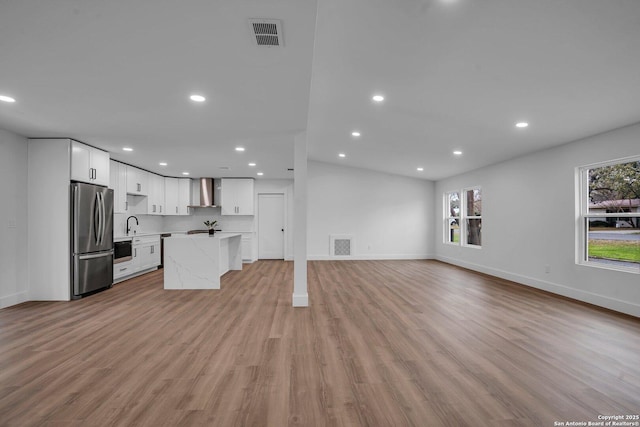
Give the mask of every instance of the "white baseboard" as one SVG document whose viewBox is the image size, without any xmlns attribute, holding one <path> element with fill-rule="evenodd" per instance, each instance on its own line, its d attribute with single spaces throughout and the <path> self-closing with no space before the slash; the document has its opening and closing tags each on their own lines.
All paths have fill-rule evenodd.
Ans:
<svg viewBox="0 0 640 427">
<path fill-rule="evenodd" d="M 293 294 L 292 303 L 293 307 L 308 307 L 309 305 L 308 298 L 308 294 L 306 293 L 304 294 Z"/>
<path fill-rule="evenodd" d="M 308 255 L 308 260 L 313 261 L 325 261 L 329 260 L 333 261 L 340 260 L 417 260 L 434 259 L 434 256 L 430 254 L 358 254 L 350 256 L 340 256 L 320 255 Z"/>
<path fill-rule="evenodd" d="M 0 309 L 8 307 L 22 303 L 28 301 L 28 293 L 29 292 L 25 291 L 20 292 L 0 297 Z"/>
<path fill-rule="evenodd" d="M 640 318 L 640 305 L 585 291 L 577 289 L 560 284 L 542 280 L 498 269 L 496 269 L 477 264 L 461 261 L 457 259 L 441 256 L 434 258 L 440 261 L 508 280 L 521 284 L 553 293 L 577 300 Z"/>
</svg>

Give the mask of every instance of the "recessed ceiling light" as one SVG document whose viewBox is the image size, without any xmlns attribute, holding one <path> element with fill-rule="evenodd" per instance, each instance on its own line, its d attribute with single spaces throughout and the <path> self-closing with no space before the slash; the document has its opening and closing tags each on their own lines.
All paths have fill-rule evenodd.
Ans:
<svg viewBox="0 0 640 427">
<path fill-rule="evenodd" d="M 344 153 L 340 153 L 337 155 L 341 158 L 345 158 L 346 156 L 346 154 Z"/>
<path fill-rule="evenodd" d="M 452 154 L 457 155 L 462 155 L 462 151 L 458 150 L 456 150 L 452 152 L 454 153 Z"/>
<path fill-rule="evenodd" d="M 243 147 L 237 147 L 236 146 L 235 151 L 241 152 L 245 151 L 245 148 Z"/>
<path fill-rule="evenodd" d="M 382 102 L 384 100 L 384 96 L 380 95 L 374 95 L 372 98 L 373 101 L 378 102 Z"/>
<path fill-rule="evenodd" d="M 16 100 L 13 98 L 9 96 L 4 95 L 0 95 L 0 101 L 6 102 L 9 103 L 14 103 Z"/>
<path fill-rule="evenodd" d="M 190 97 L 191 100 L 197 102 L 203 102 L 207 99 L 204 96 L 196 94 L 192 94 Z"/>
<path fill-rule="evenodd" d="M 187 172 L 182 172 L 183 175 L 188 175 L 191 173 Z"/>
<path fill-rule="evenodd" d="M 516 122 L 516 127 L 521 128 L 525 128 L 529 126 L 530 125 L 526 122 L 518 122 L 517 124 Z"/>
<path fill-rule="evenodd" d="M 422 171 L 425 169 L 422 167 L 417 167 L 417 171 Z"/>
<path fill-rule="evenodd" d="M 360 137 L 361 135 L 362 134 L 358 131 L 354 131 L 350 134 L 354 137 Z"/>
<path fill-rule="evenodd" d="M 122 149 L 123 151 L 127 151 L 129 152 L 133 151 L 133 149 L 129 147 L 123 147 Z"/>
<path fill-rule="evenodd" d="M 258 176 L 262 176 L 265 174 L 262 172 L 258 172 L 257 174 Z"/>
<path fill-rule="evenodd" d="M 252 162 L 247 165 L 253 167 L 256 166 L 256 163 Z"/>
<path fill-rule="evenodd" d="M 160 162 L 159 165 L 162 166 L 167 166 L 167 163 L 165 162 Z"/>
</svg>

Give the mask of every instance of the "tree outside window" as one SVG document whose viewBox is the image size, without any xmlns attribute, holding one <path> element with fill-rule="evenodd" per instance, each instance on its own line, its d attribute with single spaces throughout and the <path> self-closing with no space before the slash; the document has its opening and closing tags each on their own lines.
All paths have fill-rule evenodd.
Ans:
<svg viewBox="0 0 640 427">
<path fill-rule="evenodd" d="M 633 159 L 581 168 L 580 220 L 579 262 L 584 264 L 627 271 L 640 272 L 640 159 Z"/>
<path fill-rule="evenodd" d="M 446 232 L 445 238 L 445 242 L 459 244 L 460 242 L 460 216 L 461 212 L 460 205 L 460 193 L 456 191 L 454 192 L 445 193 L 445 203 L 447 211 L 445 215 L 445 228 Z"/>
<path fill-rule="evenodd" d="M 482 194 L 480 188 L 471 189 L 465 190 L 466 212 L 466 244 L 476 246 L 481 246 L 482 213 Z"/>
</svg>

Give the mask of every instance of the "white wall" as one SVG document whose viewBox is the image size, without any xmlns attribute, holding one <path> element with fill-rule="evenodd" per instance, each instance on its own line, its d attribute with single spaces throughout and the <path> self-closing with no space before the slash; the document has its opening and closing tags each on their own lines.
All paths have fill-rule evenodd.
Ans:
<svg viewBox="0 0 640 427">
<path fill-rule="evenodd" d="M 640 124 L 602 134 L 491 166 L 437 182 L 435 195 L 436 207 L 436 249 L 437 259 L 525 284 L 587 302 L 634 315 L 640 317 L 640 275 L 576 265 L 576 167 L 640 154 Z M 443 192 L 477 185 L 482 186 L 483 206 L 482 249 L 464 248 L 443 243 Z M 550 273 L 544 272 L 547 265 Z"/>
<path fill-rule="evenodd" d="M 308 161 L 308 259 L 330 259 L 329 243 L 331 234 L 351 235 L 355 237 L 352 259 L 427 259 L 434 255 L 434 207 L 434 182 L 318 162 Z"/>
<path fill-rule="evenodd" d="M 27 240 L 28 264 L 29 299 L 41 301 L 67 301 L 71 299 L 70 230 L 70 162 L 71 154 L 70 139 L 29 139 L 28 144 L 28 187 L 27 208 L 28 236 Z"/>
<path fill-rule="evenodd" d="M 0 130 L 0 199 L 2 203 L 0 210 L 0 308 L 20 303 L 28 300 L 27 231 L 27 193 L 28 149 L 27 139 L 7 131 Z"/>
</svg>

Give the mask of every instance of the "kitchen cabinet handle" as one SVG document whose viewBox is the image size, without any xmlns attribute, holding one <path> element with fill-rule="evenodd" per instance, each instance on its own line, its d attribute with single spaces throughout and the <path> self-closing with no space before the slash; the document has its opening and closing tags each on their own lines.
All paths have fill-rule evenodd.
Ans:
<svg viewBox="0 0 640 427">
<path fill-rule="evenodd" d="M 128 209 L 128 201 L 125 201 L 125 211 L 129 210 Z"/>
<path fill-rule="evenodd" d="M 134 248 L 134 257 L 137 257 L 137 248 Z"/>
<path fill-rule="evenodd" d="M 141 184 L 139 183 L 137 183 L 137 191 L 140 192 L 141 192 Z"/>
<path fill-rule="evenodd" d="M 162 205 L 159 205 L 159 212 L 162 213 Z"/>
<path fill-rule="evenodd" d="M 178 214 L 178 208 L 176 205 L 176 214 Z"/>
</svg>

